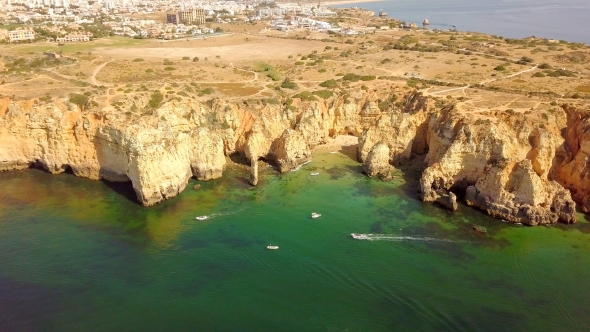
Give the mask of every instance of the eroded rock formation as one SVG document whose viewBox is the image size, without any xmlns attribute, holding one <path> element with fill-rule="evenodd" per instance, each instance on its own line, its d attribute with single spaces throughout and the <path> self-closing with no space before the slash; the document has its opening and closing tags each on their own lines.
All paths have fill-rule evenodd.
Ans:
<svg viewBox="0 0 590 332">
<path fill-rule="evenodd" d="M 396 97 L 359 92 L 353 98 L 338 96 L 325 100 L 309 102 L 295 101 L 295 109 L 277 105 L 234 103 L 216 100 L 207 105 L 185 99 L 173 100 L 156 109 L 149 108 L 146 98 L 136 97 L 120 102 L 126 108 L 140 111 L 123 113 L 104 110 L 84 111 L 66 101 L 58 99 L 46 104 L 33 101 L 13 101 L 7 98 L 0 99 L 0 170 L 24 169 L 33 165 L 41 166 L 53 174 L 70 169 L 76 176 L 113 181 L 131 181 L 141 204 L 151 205 L 176 195 L 184 189 L 192 176 L 204 181 L 220 177 L 226 164 L 226 157 L 236 152 L 246 157 L 251 167 L 250 183 L 258 184 L 258 163 L 260 159 L 275 163 L 279 171 L 286 172 L 310 160 L 312 147 L 340 134 L 359 135 L 358 156 L 367 175 L 389 178 L 393 165 L 403 164 L 413 158 L 424 158 L 424 168 L 420 181 L 420 194 L 424 202 L 436 202 L 452 210 L 458 209 L 457 200 L 465 196 L 465 202 L 496 217 L 532 225 L 557 222 L 576 223 L 576 201 L 586 212 L 590 210 L 590 133 L 590 116 L 588 111 L 567 108 L 552 115 L 551 124 L 543 125 L 523 114 L 502 112 L 484 120 L 456 111 L 451 104 L 413 93 L 405 94 L 394 104 Z M 391 101 L 386 109 L 378 102 Z"/>
<path fill-rule="evenodd" d="M 381 142 L 374 145 L 368 155 L 363 165 L 363 172 L 371 177 L 379 176 L 382 180 L 386 181 L 391 179 L 393 167 L 390 164 L 390 150 L 388 146 L 384 143 Z"/>
</svg>

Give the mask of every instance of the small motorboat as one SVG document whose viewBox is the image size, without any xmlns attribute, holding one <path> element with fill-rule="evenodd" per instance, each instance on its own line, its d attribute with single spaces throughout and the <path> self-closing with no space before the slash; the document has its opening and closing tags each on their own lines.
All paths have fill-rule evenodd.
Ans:
<svg viewBox="0 0 590 332">
<path fill-rule="evenodd" d="M 366 236 L 366 235 L 355 233 L 351 233 L 351 236 L 355 239 L 359 239 L 359 240 L 368 238 Z"/>
<path fill-rule="evenodd" d="M 321 217 L 321 214 L 320 214 L 313 212 L 311 214 L 311 218 L 316 219 Z"/>
<path fill-rule="evenodd" d="M 313 172 L 309 174 L 312 176 L 316 176 L 320 174 L 319 172 Z"/>
<path fill-rule="evenodd" d="M 197 220 L 201 221 L 209 219 L 207 218 L 209 217 L 205 215 L 203 216 L 197 216 L 196 219 Z"/>
<path fill-rule="evenodd" d="M 279 246 L 276 246 L 271 245 L 267 246 L 267 249 L 270 250 L 278 250 L 279 248 Z"/>
<path fill-rule="evenodd" d="M 514 224 L 514 225 L 521 226 L 522 226 L 522 223 L 521 222 L 517 222 L 515 223 Z"/>
<path fill-rule="evenodd" d="M 473 225 L 472 228 L 476 231 L 480 233 L 486 233 L 487 231 L 486 229 L 482 227 L 477 225 Z"/>
</svg>

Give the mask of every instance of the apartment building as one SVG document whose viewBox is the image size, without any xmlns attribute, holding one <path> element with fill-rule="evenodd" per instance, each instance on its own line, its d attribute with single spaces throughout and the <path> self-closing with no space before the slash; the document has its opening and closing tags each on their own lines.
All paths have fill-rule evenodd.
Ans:
<svg viewBox="0 0 590 332">
<path fill-rule="evenodd" d="M 182 10 L 176 13 L 167 13 L 167 23 L 175 24 L 194 25 L 205 24 L 205 14 L 203 9 L 198 9 L 194 8 L 192 9 Z"/>
<path fill-rule="evenodd" d="M 13 42 L 33 40 L 35 39 L 35 32 L 31 29 L 19 29 L 11 31 L 8 32 L 8 36 L 9 42 Z"/>
</svg>

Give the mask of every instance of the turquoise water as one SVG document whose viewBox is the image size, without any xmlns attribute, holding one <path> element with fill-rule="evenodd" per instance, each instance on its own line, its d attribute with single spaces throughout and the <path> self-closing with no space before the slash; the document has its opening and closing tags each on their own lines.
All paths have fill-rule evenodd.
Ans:
<svg viewBox="0 0 590 332">
<path fill-rule="evenodd" d="M 334 7 L 349 7 L 354 5 L 376 11 L 384 10 L 391 17 L 420 25 L 426 17 L 430 20 L 430 29 L 447 29 L 452 25 L 456 25 L 459 31 L 474 31 L 514 38 L 522 38 L 532 36 L 565 40 L 573 42 L 582 42 L 590 44 L 590 27 L 587 23 L 590 13 L 590 2 L 586 0 L 384 0 L 385 1 L 342 5 Z"/>
<path fill-rule="evenodd" d="M 266 174 L 257 188 L 252 189 L 242 180 L 248 176 L 242 169 L 228 170 L 223 179 L 203 183 L 199 191 L 188 189 L 178 197 L 151 208 L 140 207 L 130 199 L 130 186 L 91 181 L 68 175 L 52 175 L 36 170 L 0 174 L 0 331 L 452 331 L 582 331 L 590 329 L 588 300 L 590 293 L 590 224 L 583 218 L 579 225 L 529 228 L 505 225 L 463 205 L 453 214 L 416 200 L 413 177 L 398 175 L 396 181 L 385 183 L 362 176 L 358 164 L 345 154 L 315 154 L 313 162 L 285 175 Z M 488 234 L 478 234 L 470 228 L 474 223 L 487 228 Z M 370 240 L 353 240 L 351 232 L 369 234 Z M 323 214 L 320 219 L 310 219 L 311 211 Z M 281 246 L 278 251 L 265 250 L 269 244 Z M 195 221 L 198 215 L 210 215 L 207 221 Z"/>
</svg>

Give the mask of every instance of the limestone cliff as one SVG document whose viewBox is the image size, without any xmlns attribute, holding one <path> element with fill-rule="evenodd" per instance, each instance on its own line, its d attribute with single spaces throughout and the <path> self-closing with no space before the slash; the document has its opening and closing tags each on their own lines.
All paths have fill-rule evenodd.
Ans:
<svg viewBox="0 0 590 332">
<path fill-rule="evenodd" d="M 590 213 L 590 110 L 581 110 L 567 105 L 565 109 L 567 116 L 567 125 L 564 132 L 565 141 L 557 150 L 554 172 L 553 177 L 566 188 L 570 190 L 573 197 L 585 213 Z"/>
<path fill-rule="evenodd" d="M 435 115 L 429 120 L 428 139 L 429 152 L 426 157 L 427 166 L 422 175 L 420 183 L 421 196 L 424 201 L 436 201 L 452 190 L 461 193 L 465 193 L 467 203 L 483 210 L 490 214 L 510 221 L 533 225 L 560 221 L 568 223 L 576 222 L 577 218 L 574 202 L 567 191 L 559 183 L 547 179 L 556 148 L 564 140 L 555 132 L 550 132 L 538 126 L 534 120 L 529 120 L 524 114 L 502 115 L 494 121 L 473 121 L 457 113 L 448 112 Z"/>
<path fill-rule="evenodd" d="M 363 165 L 363 172 L 371 177 L 378 176 L 383 180 L 387 180 L 391 179 L 392 175 L 391 175 L 393 168 L 390 164 L 390 150 L 386 143 L 379 142 L 373 146 L 366 159 Z"/>
<path fill-rule="evenodd" d="M 214 100 L 206 104 L 178 97 L 152 110 L 145 96 L 138 95 L 117 102 L 126 109 L 136 109 L 135 113 L 110 110 L 84 110 L 60 98 L 48 103 L 0 99 L 0 170 L 22 169 L 35 165 L 56 174 L 70 169 L 76 176 L 113 181 L 131 181 L 141 205 L 151 205 L 176 195 L 184 189 L 192 176 L 205 181 L 222 176 L 228 155 L 235 153 L 243 154 L 251 164 L 251 184 L 258 184 L 258 161 L 262 159 L 276 164 L 279 172 L 286 172 L 310 160 L 312 147 L 340 134 L 359 135 L 358 155 L 366 174 L 388 178 L 393 165 L 402 164 L 413 158 L 424 158 L 424 169 L 420 181 L 420 195 L 425 202 L 436 202 L 452 210 L 458 209 L 457 200 L 465 197 L 466 203 L 499 218 L 533 225 L 560 221 L 568 223 L 576 222 L 575 200 L 588 212 L 590 191 L 588 158 L 590 154 L 590 112 L 572 109 L 552 114 L 551 125 L 542 125 L 524 114 L 502 112 L 483 118 L 456 111 L 451 103 L 426 97 L 414 92 L 397 98 L 394 90 L 390 96 L 357 91 L 351 96 L 335 96 L 326 100 L 310 101 L 294 100 L 293 107 L 255 102 L 233 102 Z"/>
</svg>

